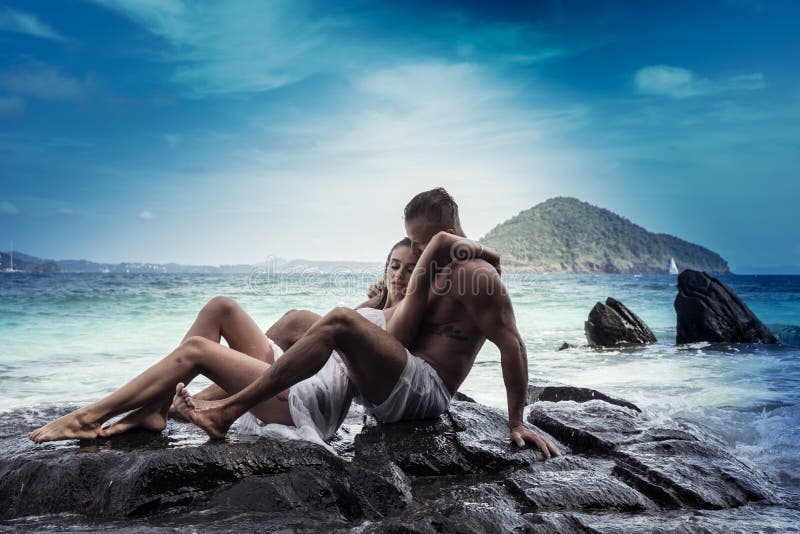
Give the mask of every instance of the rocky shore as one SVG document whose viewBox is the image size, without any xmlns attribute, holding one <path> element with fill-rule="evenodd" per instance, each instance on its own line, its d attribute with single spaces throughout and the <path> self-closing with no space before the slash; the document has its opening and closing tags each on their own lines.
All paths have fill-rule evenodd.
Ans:
<svg viewBox="0 0 800 534">
<path fill-rule="evenodd" d="M 0 415 L 0 530 L 112 529 L 135 532 L 161 530 L 343 532 L 517 532 L 754 531 L 770 524 L 780 532 L 794 527 L 799 514 L 782 503 L 771 483 L 761 474 L 732 455 L 717 438 L 695 425 L 680 420 L 653 420 L 630 402 L 589 389 L 534 380 L 529 387 L 528 421 L 557 442 L 564 456 L 545 461 L 532 449 L 517 450 L 508 443 L 505 413 L 463 398 L 454 402 L 449 412 L 434 420 L 380 425 L 353 411 L 333 442 L 337 456 L 310 443 L 231 436 L 225 442 L 210 442 L 192 426 L 172 421 L 163 434 L 139 433 L 91 442 L 62 442 L 36 446 L 27 441 L 24 432 L 68 410 L 23 410 Z"/>
</svg>

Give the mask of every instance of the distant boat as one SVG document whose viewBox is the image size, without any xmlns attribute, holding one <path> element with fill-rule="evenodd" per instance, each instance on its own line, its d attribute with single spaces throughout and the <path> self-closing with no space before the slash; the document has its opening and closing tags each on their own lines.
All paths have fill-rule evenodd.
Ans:
<svg viewBox="0 0 800 534">
<path fill-rule="evenodd" d="M 679 271 L 675 262 L 674 258 L 670 258 L 669 270 L 669 274 L 674 275 L 680 274 L 679 273 Z"/>
<path fill-rule="evenodd" d="M 22 272 L 24 271 L 14 269 L 13 262 L 13 242 L 11 242 L 10 247 L 10 267 L 3 270 L 0 272 L 11 273 L 15 273 Z"/>
</svg>

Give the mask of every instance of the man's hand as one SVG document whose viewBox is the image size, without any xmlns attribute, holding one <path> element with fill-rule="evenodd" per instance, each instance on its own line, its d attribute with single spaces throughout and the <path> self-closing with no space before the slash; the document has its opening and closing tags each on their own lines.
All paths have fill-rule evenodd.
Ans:
<svg viewBox="0 0 800 534">
<path fill-rule="evenodd" d="M 535 444 L 544 454 L 546 459 L 549 459 L 553 456 L 560 456 L 561 454 L 556 447 L 545 438 L 533 431 L 524 427 L 523 425 L 518 425 L 520 426 L 513 427 L 510 432 L 511 441 L 520 447 L 524 447 L 526 442 Z"/>
</svg>

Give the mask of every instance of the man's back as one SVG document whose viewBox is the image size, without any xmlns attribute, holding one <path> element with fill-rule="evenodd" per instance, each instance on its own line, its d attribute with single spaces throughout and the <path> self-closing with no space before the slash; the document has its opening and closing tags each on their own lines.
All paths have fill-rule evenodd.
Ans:
<svg viewBox="0 0 800 534">
<path fill-rule="evenodd" d="M 463 263 L 454 263 L 437 274 L 428 296 L 428 306 L 423 318 L 417 337 L 409 348 L 412 353 L 426 360 L 437 372 L 447 386 L 451 394 L 455 393 L 470 371 L 477 355 L 486 339 L 475 320 L 473 305 L 475 300 L 481 300 L 487 292 L 504 290 L 493 267 L 485 261 L 476 259 Z M 479 311 L 485 314 L 497 313 L 492 308 Z"/>
</svg>

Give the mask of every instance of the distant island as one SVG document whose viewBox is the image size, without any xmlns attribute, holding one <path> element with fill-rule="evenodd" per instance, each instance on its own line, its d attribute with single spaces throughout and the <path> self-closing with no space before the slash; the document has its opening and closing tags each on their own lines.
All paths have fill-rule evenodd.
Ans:
<svg viewBox="0 0 800 534">
<path fill-rule="evenodd" d="M 540 272 L 597 273 L 667 273 L 672 258 L 680 271 L 687 268 L 716 273 L 730 273 L 728 263 L 718 254 L 708 249 L 667 234 L 653 233 L 610 211 L 570 197 L 555 197 L 522 212 L 491 230 L 481 239 L 481 243 L 499 250 L 504 265 L 513 269 L 530 269 Z"/>
<path fill-rule="evenodd" d="M 384 264 L 378 262 L 334 261 L 316 261 L 300 259 L 290 260 L 272 258 L 267 262 L 256 264 L 240 264 L 213 266 L 209 265 L 191 265 L 172 263 L 163 264 L 139 262 L 101 263 L 84 260 L 59 260 L 45 259 L 14 251 L 13 260 L 14 269 L 22 272 L 43 273 L 179 273 L 206 274 L 238 274 L 261 273 L 265 271 L 288 273 L 296 273 L 314 271 L 322 273 L 353 272 L 379 273 Z M 11 262 L 10 253 L 0 252 L 0 272 L 10 267 Z"/>
<path fill-rule="evenodd" d="M 670 235 L 653 233 L 612 212 L 570 197 L 556 197 L 522 212 L 488 232 L 480 242 L 501 252 L 503 266 L 513 270 L 530 269 L 540 272 L 597 273 L 667 273 L 672 258 L 680 271 L 688 268 L 715 273 L 730 273 L 728 264 L 720 255 L 705 248 Z M 272 259 L 269 264 L 243 264 L 222 266 L 142 263 L 138 262 L 98 263 L 85 260 L 50 260 L 14 252 L 14 269 L 29 272 L 108 273 L 247 273 L 266 268 L 275 272 L 297 272 L 312 269 L 322 272 L 367 271 L 380 271 L 381 263 L 292 260 Z M 9 254 L 0 252 L 0 271 L 10 265 Z"/>
</svg>

